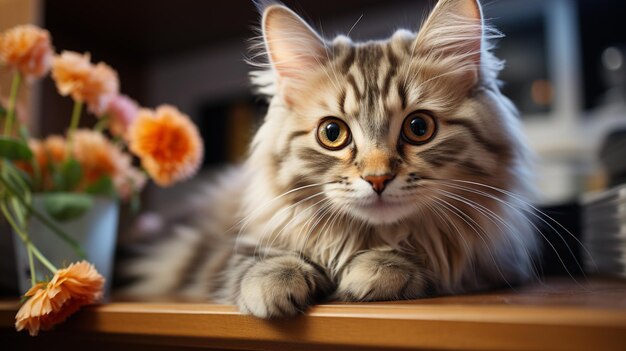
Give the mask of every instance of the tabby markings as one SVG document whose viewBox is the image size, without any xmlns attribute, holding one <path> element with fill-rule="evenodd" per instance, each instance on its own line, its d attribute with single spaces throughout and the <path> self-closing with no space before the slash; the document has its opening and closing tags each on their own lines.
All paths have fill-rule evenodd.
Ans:
<svg viewBox="0 0 626 351">
<path fill-rule="evenodd" d="M 356 82 L 355 78 L 352 74 L 348 74 L 348 76 L 346 78 L 352 89 L 355 97 L 355 99 L 358 103 L 360 101 L 362 97 L 362 93 L 361 93 L 359 88 Z"/>
<path fill-rule="evenodd" d="M 440 167 L 447 163 L 453 162 L 458 160 L 456 156 L 469 146 L 466 141 L 452 139 L 443 141 L 426 150 L 417 153 L 418 156 L 430 164 L 436 167 Z"/>
<path fill-rule="evenodd" d="M 306 168 L 310 174 L 318 175 L 325 174 L 329 168 L 341 161 L 340 158 L 322 153 L 312 148 L 307 147 L 298 151 L 297 157 L 306 163 Z"/>
<path fill-rule="evenodd" d="M 464 119 L 449 119 L 444 122 L 450 125 L 457 125 L 466 128 L 477 142 L 481 144 L 485 150 L 492 153 L 497 155 L 502 154 L 506 154 L 510 152 L 505 146 L 491 141 L 484 137 L 479 131 L 477 126 L 471 121 Z"/>
<path fill-rule="evenodd" d="M 394 53 L 392 48 L 388 46 L 387 51 L 387 57 L 389 65 L 389 68 L 385 76 L 381 90 L 383 95 L 388 95 L 390 90 L 391 80 L 397 75 L 398 69 L 398 58 Z"/>
</svg>

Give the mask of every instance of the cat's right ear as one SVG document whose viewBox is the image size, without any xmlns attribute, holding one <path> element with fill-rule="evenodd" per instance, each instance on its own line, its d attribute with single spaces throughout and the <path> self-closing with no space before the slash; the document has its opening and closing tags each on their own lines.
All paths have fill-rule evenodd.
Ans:
<svg viewBox="0 0 626 351">
<path fill-rule="evenodd" d="M 280 80 L 306 80 L 305 73 L 318 68 L 327 58 L 323 39 L 302 19 L 295 13 L 286 7 L 274 4 L 267 7 L 263 10 L 262 29 L 265 47 L 271 64 L 278 74 Z"/>
</svg>

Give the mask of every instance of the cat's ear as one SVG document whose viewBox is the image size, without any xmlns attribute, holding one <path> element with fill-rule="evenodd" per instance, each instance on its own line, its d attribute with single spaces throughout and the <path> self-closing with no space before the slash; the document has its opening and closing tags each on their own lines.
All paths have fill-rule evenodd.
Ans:
<svg viewBox="0 0 626 351">
<path fill-rule="evenodd" d="M 475 79 L 479 73 L 484 37 L 484 29 L 482 10 L 478 0 L 439 0 L 429 16 L 418 33 L 416 46 L 421 51 L 442 59 L 442 58 L 458 65 L 457 69 L 463 70 Z"/>
<path fill-rule="evenodd" d="M 305 79 L 302 74 L 320 66 L 327 59 L 323 39 L 302 19 L 295 13 L 283 5 L 271 5 L 263 10 L 262 25 L 263 36 L 267 53 L 271 63 L 281 79 Z"/>
</svg>

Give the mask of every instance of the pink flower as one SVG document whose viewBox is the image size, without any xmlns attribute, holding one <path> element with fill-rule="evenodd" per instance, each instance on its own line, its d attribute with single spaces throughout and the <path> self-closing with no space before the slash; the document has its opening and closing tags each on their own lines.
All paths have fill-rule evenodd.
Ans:
<svg viewBox="0 0 626 351">
<path fill-rule="evenodd" d="M 123 171 L 118 177 L 114 178 L 114 184 L 119 197 L 123 200 L 129 200 L 133 194 L 140 191 L 145 185 L 147 181 L 146 175 L 141 171 L 133 167 L 126 167 Z"/>
<path fill-rule="evenodd" d="M 117 95 L 110 100 L 106 109 L 106 113 L 109 117 L 109 129 L 111 134 L 126 139 L 128 130 L 130 126 L 136 117 L 139 111 L 139 107 L 136 102 L 125 95 Z"/>
</svg>

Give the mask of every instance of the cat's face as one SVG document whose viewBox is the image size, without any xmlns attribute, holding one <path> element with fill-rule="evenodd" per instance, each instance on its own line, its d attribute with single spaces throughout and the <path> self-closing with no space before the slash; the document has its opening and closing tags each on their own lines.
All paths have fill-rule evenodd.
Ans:
<svg viewBox="0 0 626 351">
<path fill-rule="evenodd" d="M 455 195 L 454 181 L 476 182 L 495 185 L 504 178 L 512 152 L 507 138 L 506 120 L 512 111 L 504 104 L 495 84 L 481 68 L 488 54 L 481 55 L 482 31 L 479 8 L 457 6 L 465 1 L 442 1 L 417 35 L 403 30 L 396 32 L 389 40 L 355 44 L 344 36 L 324 44 L 315 33 L 290 11 L 282 7 L 266 10 L 264 20 L 265 39 L 275 69 L 279 75 L 278 90 L 266 122 L 256 139 L 271 138 L 275 179 L 281 190 L 289 191 L 302 187 L 308 190 L 297 199 L 374 224 L 396 223 L 426 213 L 433 206 L 445 206 L 446 198 Z"/>
</svg>

